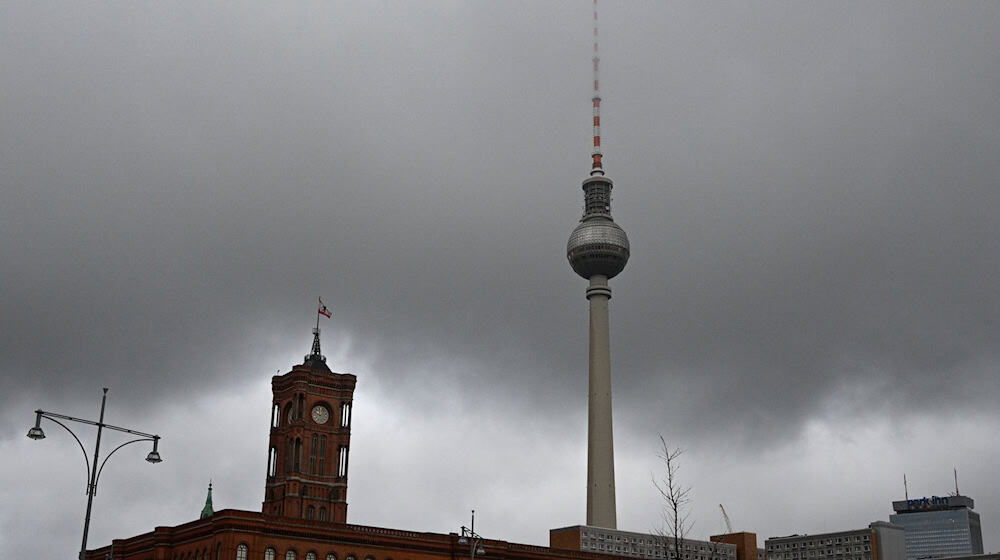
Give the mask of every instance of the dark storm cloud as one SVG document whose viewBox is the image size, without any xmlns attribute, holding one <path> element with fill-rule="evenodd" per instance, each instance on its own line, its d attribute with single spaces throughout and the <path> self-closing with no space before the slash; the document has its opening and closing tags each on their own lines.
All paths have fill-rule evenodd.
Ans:
<svg viewBox="0 0 1000 560">
<path fill-rule="evenodd" d="M 578 218 L 589 151 L 589 3 L 254 6 L 240 13 L 221 5 L 12 5 L 0 25 L 0 253 L 2 408 L 13 429 L 0 438 L 15 447 L 35 406 L 87 415 L 103 385 L 111 386 L 119 421 L 169 433 L 185 459 L 213 445 L 183 423 L 146 427 L 146 420 L 222 413 L 198 400 L 249 390 L 308 351 L 314 296 L 322 294 L 336 315 L 324 324 L 324 347 L 334 369 L 357 372 L 388 436 L 372 432 L 364 445 L 425 476 L 419 495 L 440 496 L 463 458 L 449 445 L 415 458 L 399 440 L 396 419 L 428 414 L 427 429 L 446 430 L 453 412 L 465 433 L 505 434 L 544 465 L 524 472 L 564 472 L 557 443 L 533 434 L 581 437 L 586 377 L 585 285 L 564 262 L 565 239 Z M 716 445 L 734 446 L 729 462 L 746 461 L 761 449 L 780 454 L 816 420 L 948 417 L 953 407 L 984 407 L 997 399 L 998 325 L 1000 126 L 997 8 L 989 4 L 654 4 L 602 3 L 604 141 L 607 168 L 616 185 L 613 213 L 632 239 L 633 261 L 612 284 L 612 348 L 621 457 L 642 458 L 659 431 L 691 448 L 692 461 L 710 461 Z M 366 498 L 365 522 L 416 526 Z M 496 489 L 462 473 L 461 489 L 493 501 Z M 204 473 L 185 464 L 170 484 L 203 486 Z M 232 504 L 254 509 L 255 494 L 233 491 Z M 380 492 L 381 486 L 358 475 L 352 491 Z M 233 479 L 256 481 L 234 461 Z M 440 511 L 466 507 L 450 494 Z M 756 464 L 764 486 L 775 475 Z"/>
</svg>

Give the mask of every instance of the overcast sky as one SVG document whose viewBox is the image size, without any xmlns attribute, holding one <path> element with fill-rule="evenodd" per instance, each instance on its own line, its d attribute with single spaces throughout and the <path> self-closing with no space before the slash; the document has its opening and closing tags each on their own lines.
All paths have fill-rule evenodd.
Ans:
<svg viewBox="0 0 1000 560">
<path fill-rule="evenodd" d="M 590 167 L 590 2 L 6 2 L 0 21 L 0 439 L 0 547 L 10 556 L 66 557 L 77 551 L 86 501 L 84 460 L 71 437 L 51 422 L 41 443 L 24 438 L 36 408 L 96 419 L 102 387 L 109 387 L 107 422 L 162 435 L 163 464 L 148 465 L 145 444 L 122 448 L 106 465 L 95 501 L 90 546 L 195 519 L 212 478 L 216 508 L 259 510 L 264 486 L 271 376 L 301 362 L 310 345 L 317 295 L 335 312 L 322 323 L 324 351 L 332 370 L 357 374 L 348 515 L 351 523 L 448 533 L 477 511 L 477 531 L 490 538 L 547 545 L 549 529 L 585 522 L 587 304 L 584 281 L 565 262 L 565 241 L 582 213 L 581 182 Z M 1000 408 L 1000 221 L 1000 4 L 993 2 L 606 2 L 601 4 L 604 162 L 615 183 L 613 214 L 632 242 L 631 263 L 612 283 L 611 325 L 619 528 L 647 532 L 661 525 L 651 474 L 657 471 L 657 434 L 683 449 L 681 477 L 692 488 L 694 537 L 722 533 L 721 502 L 737 528 L 768 536 L 855 529 L 889 516 L 907 473 L 911 498 L 953 492 L 952 468 L 981 514 L 986 551 L 1000 551 Z M 79 426 L 89 454 L 95 433 Z M 125 441 L 109 433 L 103 450 Z"/>
</svg>

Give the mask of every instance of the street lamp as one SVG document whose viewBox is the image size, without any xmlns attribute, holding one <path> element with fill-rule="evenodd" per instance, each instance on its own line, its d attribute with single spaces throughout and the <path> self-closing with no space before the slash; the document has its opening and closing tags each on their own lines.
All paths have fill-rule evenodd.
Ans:
<svg viewBox="0 0 1000 560">
<path fill-rule="evenodd" d="M 463 545 L 469 544 L 470 550 L 470 560 L 474 560 L 476 555 L 485 556 L 485 550 L 482 544 L 484 539 L 478 534 L 474 532 L 474 526 L 475 510 L 472 510 L 471 523 L 471 527 L 461 526 L 461 534 L 457 542 L 458 544 Z"/>
<path fill-rule="evenodd" d="M 79 560 L 84 560 L 87 545 L 93 498 L 96 494 L 97 483 L 105 465 L 110 457 L 118 450 L 130 444 L 150 440 L 153 444 L 153 448 L 146 457 L 146 461 L 154 464 L 162 461 L 158 449 L 159 436 L 103 423 L 108 388 L 104 387 L 99 421 L 87 420 L 44 411 L 40 409 L 36 410 L 36 423 L 27 433 L 27 437 L 34 440 L 43 440 L 46 436 L 40 425 L 42 418 L 46 418 L 67 430 L 75 439 L 84 455 L 88 477 L 88 481 L 86 493 L 88 497 Z M 105 428 L 126 433 L 140 437 L 121 444 L 111 451 L 98 466 L 98 462 L 102 432 Z M 92 459 L 88 456 L 81 441 L 72 430 L 58 419 L 66 420 L 98 427 L 95 447 Z"/>
</svg>

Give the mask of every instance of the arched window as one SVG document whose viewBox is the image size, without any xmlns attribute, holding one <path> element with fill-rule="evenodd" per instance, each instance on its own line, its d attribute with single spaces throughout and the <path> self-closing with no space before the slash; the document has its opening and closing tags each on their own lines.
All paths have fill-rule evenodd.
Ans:
<svg viewBox="0 0 1000 560">
<path fill-rule="evenodd" d="M 321 506 L 319 509 L 319 520 L 322 521 L 326 521 L 327 519 L 327 512 L 326 508 Z"/>
<path fill-rule="evenodd" d="M 351 402 L 343 402 L 341 406 L 341 427 L 349 428 L 351 423 Z"/>
<path fill-rule="evenodd" d="M 268 476 L 274 477 L 276 473 L 276 449 L 272 446 L 269 451 L 268 468 Z"/>
<path fill-rule="evenodd" d="M 339 446 L 338 461 L 338 466 L 337 477 L 346 477 L 348 468 L 348 447 L 343 445 Z"/>
<path fill-rule="evenodd" d="M 317 560 L 317 556 L 315 552 L 311 551 L 306 554 L 305 559 L 306 560 Z"/>
<path fill-rule="evenodd" d="M 317 455 L 319 450 L 318 445 L 319 438 L 318 434 L 313 433 L 311 437 L 311 441 L 309 457 L 309 474 L 316 474 L 317 459 Z"/>
<path fill-rule="evenodd" d="M 294 444 L 293 471 L 296 472 L 301 472 L 302 445 L 302 441 L 301 438 L 296 438 Z"/>
<path fill-rule="evenodd" d="M 222 560 L 222 544 L 218 542 L 216 550 L 215 559 L 216 560 Z"/>
<path fill-rule="evenodd" d="M 318 455 L 318 475 L 324 475 L 326 454 L 327 436 L 320 436 L 320 445 Z"/>
<path fill-rule="evenodd" d="M 287 450 L 285 458 L 285 464 L 284 469 L 286 473 L 292 472 L 293 468 L 294 444 L 294 439 L 290 438 L 287 441 Z"/>
<path fill-rule="evenodd" d="M 311 505 L 307 507 L 305 516 L 307 520 L 313 520 L 315 517 L 315 507 Z"/>
<path fill-rule="evenodd" d="M 303 393 L 298 395 L 297 410 L 296 415 L 297 419 L 303 419 L 305 405 L 304 401 L 304 397 Z M 293 558 L 288 560 L 294 560 Z"/>
<path fill-rule="evenodd" d="M 276 550 L 272 547 L 268 547 L 265 551 L 264 558 L 266 560 L 275 560 L 276 558 Z"/>
<path fill-rule="evenodd" d="M 325 560 L 337 560 L 336 557 L 337 556 L 333 553 L 328 553 L 326 556 Z"/>
<path fill-rule="evenodd" d="M 296 560 L 296 555 L 295 551 L 290 549 L 290 550 L 286 551 L 285 558 L 285 560 Z"/>
<path fill-rule="evenodd" d="M 275 428 L 279 427 L 280 423 L 280 407 L 279 403 L 275 402 L 272 409 L 272 414 L 271 427 Z"/>
<path fill-rule="evenodd" d="M 236 560 L 247 560 L 248 548 L 246 544 L 239 544 L 237 548 L 236 555 Z"/>
</svg>

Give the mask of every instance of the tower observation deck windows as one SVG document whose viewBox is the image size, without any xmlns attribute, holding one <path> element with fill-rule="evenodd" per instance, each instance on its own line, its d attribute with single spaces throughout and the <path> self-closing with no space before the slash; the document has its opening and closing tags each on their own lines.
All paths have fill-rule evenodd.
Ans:
<svg viewBox="0 0 1000 560">
<path fill-rule="evenodd" d="M 610 213 L 610 192 L 609 185 L 602 183 L 591 183 L 585 192 L 585 214 L 591 214 L 598 213 L 605 214 Z"/>
</svg>

